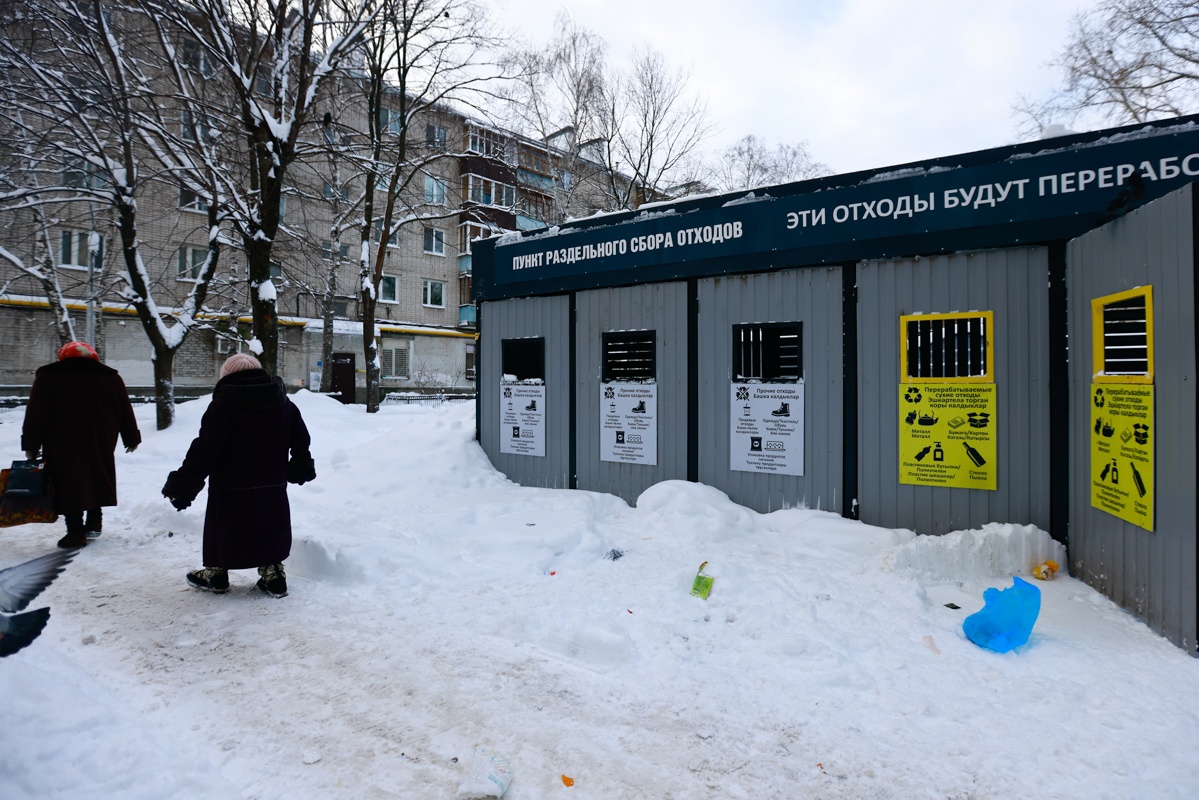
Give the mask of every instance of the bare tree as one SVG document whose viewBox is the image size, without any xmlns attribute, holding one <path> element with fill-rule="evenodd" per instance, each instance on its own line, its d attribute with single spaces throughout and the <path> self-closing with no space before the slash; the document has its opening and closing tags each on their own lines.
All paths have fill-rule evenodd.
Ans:
<svg viewBox="0 0 1199 800">
<path fill-rule="evenodd" d="M 319 0 L 195 0 L 187 5 L 168 0 L 136 0 L 155 26 L 163 49 L 178 68 L 173 71 L 175 93 L 200 114 L 215 117 L 229 112 L 219 107 L 203 108 L 208 81 L 214 81 L 235 110 L 236 132 L 242 143 L 240 163 L 222 162 L 205 165 L 246 256 L 252 320 L 251 346 L 269 372 L 276 372 L 278 360 L 277 292 L 271 278 L 274 249 L 279 237 L 284 198 L 291 178 L 288 172 L 299 156 L 304 128 L 320 123 L 316 109 L 322 86 L 361 43 L 380 3 L 367 0 L 336 3 Z M 322 36 L 329 26 L 337 27 L 338 36 Z"/>
<path fill-rule="evenodd" d="M 201 325 L 196 316 L 204 304 L 216 262 L 215 248 L 198 270 L 183 303 L 162 308 L 154 295 L 163 269 L 149 269 L 144 261 L 138 233 L 139 205 L 158 168 L 138 145 L 140 122 L 156 100 L 150 92 L 151 81 L 140 70 L 138 60 L 129 56 L 125 47 L 138 29 L 98 0 L 62 0 L 54 3 L 31 3 L 21 21 L 30 38 L 0 37 L 0 63 L 16 102 L 0 111 L 17 136 L 36 141 L 28 169 L 40 174 L 40 179 L 24 181 L 26 190 L 17 203 L 70 208 L 82 203 L 99 205 L 110 214 L 120 242 L 119 296 L 133 306 L 152 346 L 158 429 L 164 429 L 174 422 L 173 358 L 191 330 Z M 88 248 L 94 255 L 97 232 L 93 223 Z"/>
<path fill-rule="evenodd" d="M 381 11 L 362 50 L 364 77 L 358 85 L 366 100 L 368 153 L 361 166 L 364 182 L 360 236 L 360 297 L 368 414 L 379 410 L 381 366 L 375 313 L 389 241 L 396 241 L 403 229 L 423 221 L 458 217 L 458 210 L 444 197 L 426 195 L 424 179 L 439 180 L 438 165 L 464 155 L 445 140 L 428 136 L 427 120 L 448 112 L 450 102 L 467 109 L 477 109 L 484 98 L 490 99 L 488 86 L 503 70 L 489 55 L 498 48 L 482 5 L 474 0 L 381 0 Z"/>
<path fill-rule="evenodd" d="M 1199 4 L 1193 0 L 1103 0 L 1093 8 L 1074 17 L 1067 42 L 1054 64 L 1064 70 L 1065 85 L 1046 101 L 1022 99 L 1016 108 L 1025 133 L 1039 133 L 1054 123 L 1069 124 L 1091 115 L 1107 122 L 1132 123 L 1192 113 L 1199 107 Z"/>
<path fill-rule="evenodd" d="M 579 25 L 566 12 L 560 12 L 555 21 L 555 35 L 547 47 L 530 45 L 509 55 L 514 80 L 505 96 L 506 125 L 512 129 L 528 131 L 554 149 L 555 181 L 553 191 L 559 219 L 609 209 L 610 205 L 599 202 L 590 187 L 605 174 L 605 167 L 596 156 L 603 150 L 594 148 L 602 139 L 608 69 L 605 43 L 598 35 Z"/>
<path fill-rule="evenodd" d="M 681 181 L 678 172 L 711 132 L 705 104 L 687 92 L 688 73 L 683 69 L 670 70 L 661 54 L 652 50 L 642 50 L 635 57 L 628 73 L 615 79 L 606 87 L 602 134 L 602 157 L 608 173 L 608 188 L 615 208 L 631 209 L 650 199 L 663 196 L 667 187 Z"/>
<path fill-rule="evenodd" d="M 769 148 L 763 140 L 754 135 L 747 135 L 717 154 L 709 172 L 712 184 L 721 191 L 745 190 L 817 177 L 831 173 L 827 166 L 812 159 L 805 142 L 793 145 L 779 144 L 773 149 Z"/>
</svg>

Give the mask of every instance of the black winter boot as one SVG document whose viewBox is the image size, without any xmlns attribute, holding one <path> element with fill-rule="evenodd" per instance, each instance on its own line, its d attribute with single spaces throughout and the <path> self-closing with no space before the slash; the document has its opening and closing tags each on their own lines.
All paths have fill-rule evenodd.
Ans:
<svg viewBox="0 0 1199 800">
<path fill-rule="evenodd" d="M 57 542 L 57 547 L 65 549 L 81 548 L 86 546 L 88 542 L 83 523 L 83 515 L 80 513 L 64 514 L 67 530 L 67 534 Z"/>
<path fill-rule="evenodd" d="M 229 589 L 228 570 L 223 568 L 216 568 L 206 567 L 187 574 L 187 583 L 196 588 L 218 594 L 227 592 Z"/>
<path fill-rule="evenodd" d="M 257 587 L 268 595 L 278 598 L 284 597 L 288 595 L 284 569 L 282 563 L 263 566 L 258 568 L 260 578 L 257 582 Z"/>
<path fill-rule="evenodd" d="M 102 528 L 102 511 L 99 507 L 94 509 L 89 509 L 86 514 L 86 520 L 84 524 L 86 538 L 90 540 L 98 538 L 101 534 Z"/>
</svg>

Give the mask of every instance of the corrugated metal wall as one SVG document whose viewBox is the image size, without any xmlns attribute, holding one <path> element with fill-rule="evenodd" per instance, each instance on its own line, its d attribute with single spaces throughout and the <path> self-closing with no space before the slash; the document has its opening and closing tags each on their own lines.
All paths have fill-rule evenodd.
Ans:
<svg viewBox="0 0 1199 800">
<path fill-rule="evenodd" d="M 660 481 L 687 478 L 687 284 L 673 282 L 580 292 L 576 297 L 577 488 L 614 494 L 631 503 L 647 488 Z M 614 463 L 601 460 L 599 427 L 600 423 L 601 342 L 604 331 L 655 330 L 656 334 L 658 451 L 656 465 Z"/>
<path fill-rule="evenodd" d="M 1071 412 L 1070 435 L 1071 481 L 1069 551 L 1071 572 L 1144 620 L 1149 626 L 1189 652 L 1196 651 L 1197 624 L 1196 467 L 1196 382 L 1193 187 L 1187 187 L 1071 242 L 1067 249 L 1071 354 Z M 1090 433 L 1092 299 L 1148 284 L 1153 287 L 1155 351 L 1155 416 L 1159 434 L 1155 438 L 1155 531 L 1149 532 L 1091 506 Z"/>
<path fill-rule="evenodd" d="M 1044 248 L 1013 248 L 912 259 L 862 262 L 858 267 L 859 443 L 858 450 L 860 519 L 876 526 L 909 528 L 924 534 L 941 534 L 994 522 L 1030 523 L 1049 531 L 1050 519 L 1049 474 L 1048 251 Z M 898 413 L 900 369 L 900 315 L 918 313 L 944 313 L 993 310 L 998 460 L 997 491 L 901 485 L 898 474 Z"/>
<path fill-rule="evenodd" d="M 567 295 L 488 302 L 481 305 L 480 314 L 484 315 L 487 334 L 479 340 L 478 365 L 478 384 L 481 445 L 495 467 L 520 485 L 570 489 L 569 444 L 570 305 Z M 500 453 L 500 391 L 502 371 L 501 354 L 503 339 L 543 337 L 545 341 L 546 401 L 545 422 L 545 457 Z"/>
<path fill-rule="evenodd" d="M 844 504 L 842 488 L 843 440 L 843 392 L 842 277 L 840 268 L 817 268 L 699 280 L 698 364 L 699 380 L 699 481 L 725 491 L 733 501 L 762 512 L 787 507 L 803 506 L 841 512 Z M 805 421 L 804 426 L 804 476 L 794 476 L 730 470 L 730 383 L 732 372 L 732 326 L 741 323 L 794 322 L 802 322 Z"/>
</svg>

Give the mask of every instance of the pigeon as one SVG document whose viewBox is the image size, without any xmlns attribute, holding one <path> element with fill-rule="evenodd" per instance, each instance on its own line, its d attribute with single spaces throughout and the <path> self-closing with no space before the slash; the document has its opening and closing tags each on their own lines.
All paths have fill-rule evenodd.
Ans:
<svg viewBox="0 0 1199 800">
<path fill-rule="evenodd" d="M 0 611 L 6 612 L 0 615 L 0 658 L 17 652 L 28 645 L 39 636 L 48 621 L 51 609 L 43 608 L 18 614 L 59 575 L 79 551 L 76 549 L 58 551 L 0 571 Z"/>
</svg>

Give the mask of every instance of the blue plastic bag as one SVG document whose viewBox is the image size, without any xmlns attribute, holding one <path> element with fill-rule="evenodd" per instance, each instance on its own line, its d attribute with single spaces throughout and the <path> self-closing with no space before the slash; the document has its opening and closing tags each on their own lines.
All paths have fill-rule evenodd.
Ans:
<svg viewBox="0 0 1199 800">
<path fill-rule="evenodd" d="M 1013 577 L 1013 586 L 1007 589 L 988 588 L 983 592 L 984 608 L 964 620 L 963 629 L 968 638 L 977 645 L 1001 653 L 1007 652 L 1026 643 L 1039 615 L 1041 596 L 1040 589 L 1018 577 Z"/>
</svg>

